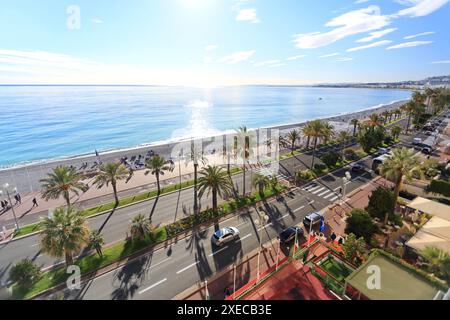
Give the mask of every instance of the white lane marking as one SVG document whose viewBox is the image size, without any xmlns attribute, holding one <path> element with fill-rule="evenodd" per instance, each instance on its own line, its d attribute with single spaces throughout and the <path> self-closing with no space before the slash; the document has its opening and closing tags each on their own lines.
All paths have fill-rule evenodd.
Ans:
<svg viewBox="0 0 450 320">
<path fill-rule="evenodd" d="M 301 189 L 304 191 L 305 191 L 312 187 L 317 186 L 315 184 L 312 184 L 308 185 Z"/>
<path fill-rule="evenodd" d="M 296 212 L 304 208 L 306 206 L 302 206 L 298 208 L 294 210 L 292 211 L 295 212 Z"/>
<path fill-rule="evenodd" d="M 279 221 L 283 219 L 288 216 L 290 215 L 288 214 L 286 214 L 281 217 L 276 220 Z M 300 209 L 295 209 L 298 210 Z M 294 211 L 295 213 L 295 210 Z"/>
<path fill-rule="evenodd" d="M 214 255 L 219 253 L 227 249 L 229 247 L 227 246 L 224 247 L 210 254 L 209 257 L 215 256 Z"/>
<path fill-rule="evenodd" d="M 322 198 L 326 199 L 334 195 L 337 195 L 333 192 L 328 195 Z"/>
<path fill-rule="evenodd" d="M 179 274 L 198 264 L 200 262 L 198 261 L 194 263 L 193 263 L 190 265 L 178 271 L 177 270 L 177 274 Z"/>
<path fill-rule="evenodd" d="M 261 231 L 259 230 L 264 229 L 267 227 L 272 225 L 272 223 L 270 223 L 266 225 L 257 229 L 257 231 Z"/>
<path fill-rule="evenodd" d="M 241 238 L 241 241 L 244 240 L 252 235 L 251 233 Z"/>
<path fill-rule="evenodd" d="M 330 201 L 332 202 L 338 199 L 340 197 L 336 196 L 332 198 L 328 201 Z"/>
<path fill-rule="evenodd" d="M 317 195 L 320 197 L 328 193 L 329 192 L 333 192 L 328 189 L 327 190 Z"/>
<path fill-rule="evenodd" d="M 39 245 L 38 243 L 36 244 L 30 245 L 30 247 L 35 247 Z"/>
<path fill-rule="evenodd" d="M 315 201 L 316 200 L 313 200 L 307 203 L 310 205 L 313 204 Z"/>
<path fill-rule="evenodd" d="M 146 270 L 149 270 L 153 268 L 158 266 L 159 265 L 160 265 L 165 262 L 171 259 L 171 257 L 167 257 L 169 258 L 164 259 L 161 261 L 157 263 L 150 266 L 151 267 L 146 268 Z"/>
<path fill-rule="evenodd" d="M 167 278 L 165 278 L 160 281 L 156 283 L 155 283 L 152 285 L 143 290 L 140 291 L 139 294 L 145 293 L 147 291 L 157 286 L 166 281 L 167 281 Z"/>
<path fill-rule="evenodd" d="M 314 194 L 318 194 L 316 193 L 320 192 L 326 188 L 324 187 L 323 187 L 311 193 Z"/>
<path fill-rule="evenodd" d="M 338 187 L 333 190 L 334 191 L 336 191 L 340 189 L 342 187 Z"/>
<path fill-rule="evenodd" d="M 313 188 L 307 190 L 308 192 L 312 192 L 314 190 L 321 187 L 319 186 L 321 185 L 317 186 Z"/>
</svg>

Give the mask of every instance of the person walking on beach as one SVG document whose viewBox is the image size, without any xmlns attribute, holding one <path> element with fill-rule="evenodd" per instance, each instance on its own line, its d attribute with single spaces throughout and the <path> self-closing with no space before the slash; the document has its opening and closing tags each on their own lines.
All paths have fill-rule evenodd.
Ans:
<svg viewBox="0 0 450 320">
<path fill-rule="evenodd" d="M 1 203 L 2 211 L 4 211 L 6 206 L 4 201 L 2 199 Z"/>
<path fill-rule="evenodd" d="M 130 181 L 134 174 L 134 171 L 131 167 L 129 170 L 129 175 L 127 179 L 126 178 L 126 183 L 128 183 Z"/>
<path fill-rule="evenodd" d="M 32 203 L 33 204 L 32 208 L 37 207 L 39 206 L 36 198 L 33 198 Z"/>
</svg>

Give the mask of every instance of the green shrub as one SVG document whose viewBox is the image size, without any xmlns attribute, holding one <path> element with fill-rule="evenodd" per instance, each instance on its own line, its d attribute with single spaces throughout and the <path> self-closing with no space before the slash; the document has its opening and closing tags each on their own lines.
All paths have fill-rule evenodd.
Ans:
<svg viewBox="0 0 450 320">
<path fill-rule="evenodd" d="M 382 222 L 385 218 L 386 213 L 390 214 L 389 215 L 388 220 L 393 221 L 395 217 L 392 211 L 393 206 L 394 202 L 394 196 L 393 192 L 381 187 L 373 191 L 369 199 L 369 203 L 365 210 L 374 218 L 379 218 Z"/>
<path fill-rule="evenodd" d="M 345 233 L 348 234 L 352 233 L 359 238 L 359 237 L 363 237 L 366 242 L 370 242 L 372 236 L 377 230 L 377 226 L 373 222 L 371 217 L 365 210 L 359 209 L 353 209 L 350 214 L 346 221 L 346 226 Z"/>
<path fill-rule="evenodd" d="M 301 180 L 305 180 L 308 181 L 313 180 L 316 176 L 314 172 L 312 170 L 306 169 L 307 170 L 298 171 L 297 174 L 297 178 Z"/>
<path fill-rule="evenodd" d="M 315 165 L 314 163 L 314 170 L 319 173 L 320 173 L 324 172 L 327 168 L 327 166 L 323 164 L 316 163 Z"/>
<path fill-rule="evenodd" d="M 449 181 L 439 180 L 432 180 L 426 191 L 430 193 L 444 195 L 442 196 L 449 197 L 450 197 L 450 183 Z"/>
<path fill-rule="evenodd" d="M 342 158 L 340 154 L 336 152 L 332 151 L 333 152 L 328 152 L 321 157 L 321 159 L 327 167 L 331 168 L 335 166 L 337 162 L 342 160 Z"/>
<path fill-rule="evenodd" d="M 359 159 L 357 154 L 353 149 L 349 148 L 348 148 L 344 150 L 344 158 L 347 160 L 351 161 Z"/>
<path fill-rule="evenodd" d="M 36 265 L 29 259 L 24 259 L 14 265 L 11 269 L 9 275 L 9 279 L 15 283 L 22 287 L 29 288 L 40 278 L 41 274 L 40 268 Z"/>
</svg>

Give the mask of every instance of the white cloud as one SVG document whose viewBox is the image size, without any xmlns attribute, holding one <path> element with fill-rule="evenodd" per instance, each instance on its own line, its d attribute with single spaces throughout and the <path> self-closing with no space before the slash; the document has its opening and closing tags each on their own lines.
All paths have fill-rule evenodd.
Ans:
<svg viewBox="0 0 450 320">
<path fill-rule="evenodd" d="M 343 57 L 341 58 L 337 58 L 336 61 L 339 62 L 344 62 L 351 61 L 354 59 L 350 57 Z"/>
<path fill-rule="evenodd" d="M 266 60 L 268 61 L 257 62 L 259 63 L 254 63 L 254 66 L 257 67 L 265 66 L 270 65 L 278 64 L 282 61 L 278 60 Z"/>
<path fill-rule="evenodd" d="M 430 35 L 436 33 L 433 31 L 429 31 L 431 32 L 425 32 L 421 33 L 408 36 L 404 36 L 406 37 L 402 38 L 406 40 L 411 39 L 422 36 Z"/>
<path fill-rule="evenodd" d="M 279 64 L 275 64 L 268 66 L 271 68 L 280 67 L 286 65 L 283 63 L 277 63 Z"/>
<path fill-rule="evenodd" d="M 397 30 L 397 28 L 389 28 L 391 29 L 380 30 L 382 31 L 377 31 L 369 33 L 371 35 L 369 36 L 358 40 L 355 42 L 369 42 L 375 39 L 380 38 L 392 32 Z"/>
<path fill-rule="evenodd" d="M 390 40 L 383 40 L 381 41 L 375 42 L 368 45 L 351 48 L 346 50 L 348 52 L 352 52 L 361 50 L 369 48 L 374 47 L 385 45 L 392 43 L 392 41 Z"/>
<path fill-rule="evenodd" d="M 213 61 L 213 59 L 211 57 L 207 56 L 205 56 L 203 60 L 204 63 L 207 64 L 212 63 Z"/>
<path fill-rule="evenodd" d="M 92 22 L 96 24 L 102 24 L 103 22 L 104 21 L 98 18 L 93 18 L 95 19 L 91 19 L 91 23 Z"/>
<path fill-rule="evenodd" d="M 336 27 L 332 30 L 327 32 L 316 32 L 305 34 L 299 34 L 294 36 L 294 42 L 298 48 L 307 49 L 322 47 L 333 43 L 349 36 L 374 30 L 380 29 L 390 24 L 390 17 L 382 15 L 379 7 L 374 5 L 369 6 L 369 7 L 348 12 L 332 19 L 325 24 L 326 27 Z"/>
<path fill-rule="evenodd" d="M 325 58 L 330 57 L 337 56 L 341 53 L 337 52 L 334 52 L 336 53 L 327 54 L 319 56 L 319 58 Z"/>
<path fill-rule="evenodd" d="M 360 4 L 365 3 L 371 0 L 358 0 L 353 3 L 355 4 Z"/>
<path fill-rule="evenodd" d="M 209 44 L 211 45 L 207 45 L 205 48 L 206 51 L 210 51 L 214 50 L 218 48 L 218 46 L 213 44 Z"/>
<path fill-rule="evenodd" d="M 297 56 L 292 56 L 285 59 L 288 61 L 292 61 L 300 59 L 306 57 L 306 55 L 295 55 Z"/>
<path fill-rule="evenodd" d="M 397 14 L 397 16 L 403 16 L 416 17 L 425 16 L 430 14 L 439 9 L 446 4 L 450 0 L 397 0 L 397 2 L 401 4 L 410 6 L 409 8 L 400 10 Z"/>
<path fill-rule="evenodd" d="M 227 56 L 223 57 L 222 58 L 218 60 L 218 62 L 223 63 L 231 64 L 235 64 L 246 60 L 253 56 L 255 52 L 255 50 L 250 50 L 248 51 L 244 51 L 236 52 Z"/>
<path fill-rule="evenodd" d="M 431 63 L 433 64 L 450 64 L 450 60 L 444 60 L 440 61 L 435 61 Z"/>
<path fill-rule="evenodd" d="M 411 42 L 407 42 L 392 46 L 388 47 L 387 50 L 405 48 L 413 47 L 430 44 L 434 41 L 413 41 Z"/>
<path fill-rule="evenodd" d="M 260 21 L 257 16 L 257 14 L 256 9 L 252 8 L 249 8 L 245 9 L 240 9 L 236 17 L 236 21 L 247 21 L 253 23 L 259 23 Z"/>
</svg>

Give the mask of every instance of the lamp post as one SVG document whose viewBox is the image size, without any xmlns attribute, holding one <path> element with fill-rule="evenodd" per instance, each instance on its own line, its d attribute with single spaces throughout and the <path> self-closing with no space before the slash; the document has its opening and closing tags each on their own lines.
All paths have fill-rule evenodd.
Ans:
<svg viewBox="0 0 450 320">
<path fill-rule="evenodd" d="M 7 183 L 6 182 L 3 186 L 3 188 L 6 193 L 8 199 L 11 206 L 11 208 L 15 222 L 15 230 L 18 230 L 19 228 L 19 226 L 17 218 L 15 213 L 14 206 L 11 200 L 10 191 L 10 185 Z M 17 188 L 14 188 L 13 187 L 12 192 L 16 193 L 17 192 Z"/>
<path fill-rule="evenodd" d="M 265 223 L 269 220 L 269 216 L 265 215 L 267 214 L 263 214 L 261 215 L 260 216 L 261 220 L 256 219 L 255 222 L 255 224 L 260 226 L 259 248 L 257 263 L 257 283 L 259 282 L 260 274 L 260 258 L 262 243 L 262 231 L 265 227 Z"/>
<path fill-rule="evenodd" d="M 343 188 L 342 199 L 341 197 L 342 202 L 345 202 L 346 192 L 346 187 L 349 181 L 351 181 L 351 177 L 352 179 L 350 172 L 346 171 L 345 173 L 345 177 L 342 178 L 343 182 Z"/>
</svg>

